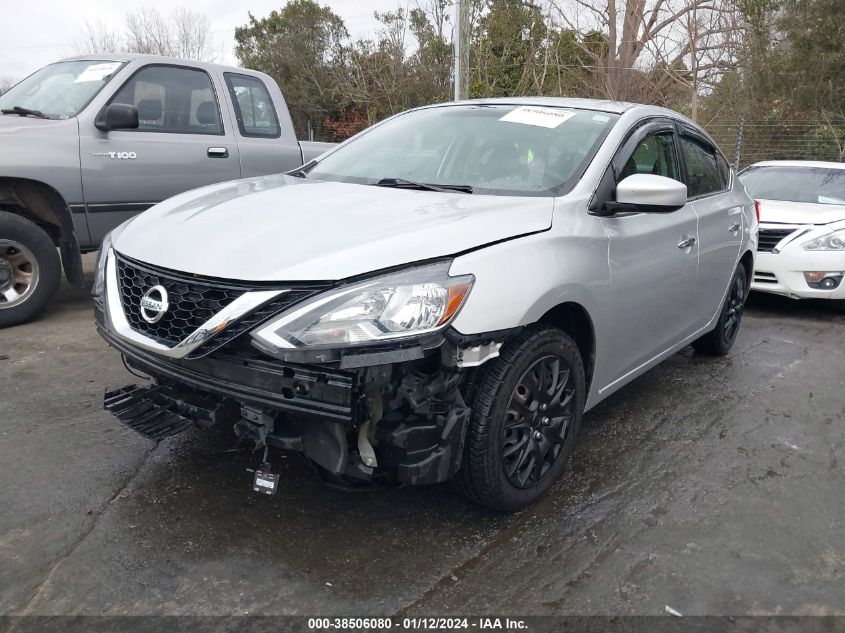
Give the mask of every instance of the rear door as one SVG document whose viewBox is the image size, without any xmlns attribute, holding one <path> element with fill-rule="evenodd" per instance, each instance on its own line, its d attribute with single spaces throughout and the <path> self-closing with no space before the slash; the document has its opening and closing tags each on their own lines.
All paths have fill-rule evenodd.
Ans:
<svg viewBox="0 0 845 633">
<path fill-rule="evenodd" d="M 239 178 L 241 174 L 237 143 L 221 112 L 218 96 L 222 89 L 208 73 L 198 68 L 158 64 L 142 66 L 127 80 L 108 103 L 129 103 L 138 109 L 140 122 L 138 130 L 99 131 L 91 124 L 80 130 L 80 150 L 84 196 L 92 240 L 97 244 L 106 232 L 124 220 L 158 202 L 179 193 L 209 184 Z"/>
<path fill-rule="evenodd" d="M 606 318 L 613 325 L 606 334 L 616 359 L 614 363 L 620 370 L 614 379 L 622 378 L 690 334 L 695 317 L 694 299 L 698 262 L 697 219 L 691 203 L 671 213 L 622 213 L 601 219 L 608 237 L 611 278 L 611 297 Z M 617 182 L 636 173 L 655 174 L 682 181 L 674 123 L 667 120 L 648 124 L 636 130 L 612 162 Z"/>
<path fill-rule="evenodd" d="M 720 308 L 726 291 L 739 258 L 744 229 L 742 206 L 737 205 L 730 191 L 731 183 L 731 172 L 726 160 L 711 143 L 693 131 L 682 127 L 680 137 L 681 154 L 688 190 L 688 196 L 698 218 L 699 256 L 699 268 L 696 294 L 696 325 L 701 328 L 708 323 Z"/>
</svg>

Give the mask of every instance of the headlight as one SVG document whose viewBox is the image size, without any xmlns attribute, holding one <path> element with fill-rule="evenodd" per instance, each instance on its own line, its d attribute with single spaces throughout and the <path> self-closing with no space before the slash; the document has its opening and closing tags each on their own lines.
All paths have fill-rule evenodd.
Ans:
<svg viewBox="0 0 845 633">
<path fill-rule="evenodd" d="M 114 241 L 133 220 L 139 216 L 134 216 L 119 225 L 104 236 L 98 252 L 95 268 L 95 275 L 91 293 L 94 298 L 102 297 L 104 293 L 105 283 L 105 268 L 107 260 L 107 256 L 112 247 Z"/>
<path fill-rule="evenodd" d="M 96 261 L 94 282 L 91 291 L 91 295 L 96 298 L 103 296 L 105 284 L 105 267 L 108 253 L 111 249 L 113 241 L 112 239 L 113 231 L 107 234 L 103 239 L 102 243 L 98 252 Z"/>
<path fill-rule="evenodd" d="M 446 326 L 459 310 L 470 290 L 474 279 L 471 275 L 452 277 L 448 275 L 449 261 L 412 269 L 368 280 L 322 294 L 284 314 L 254 332 L 253 336 L 265 344 L 278 349 L 319 348 L 332 348 L 371 344 L 434 332 Z"/>
<path fill-rule="evenodd" d="M 840 229 L 826 235 L 810 240 L 804 244 L 804 250 L 811 251 L 845 251 L 845 229 Z"/>
</svg>

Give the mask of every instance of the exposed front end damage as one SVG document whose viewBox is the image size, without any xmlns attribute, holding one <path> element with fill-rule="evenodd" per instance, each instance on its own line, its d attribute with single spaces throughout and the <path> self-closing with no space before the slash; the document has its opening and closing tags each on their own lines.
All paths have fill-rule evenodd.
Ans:
<svg viewBox="0 0 845 633">
<path fill-rule="evenodd" d="M 264 451 L 263 471 L 277 449 L 299 452 L 331 480 L 351 484 L 368 482 L 391 485 L 438 483 L 450 479 L 460 468 L 469 415 L 466 397 L 477 361 L 494 354 L 501 344 L 488 340 L 458 341 L 445 336 L 426 349 L 420 346 L 366 355 L 356 354 L 352 360 L 321 364 L 293 363 L 266 356 L 247 345 L 231 345 L 200 358 L 169 358 L 136 347 L 111 331 L 100 308 L 96 317 L 101 335 L 122 354 L 129 369 L 151 378 L 149 384 L 133 385 L 105 393 L 105 408 L 134 430 L 155 440 L 198 426 L 225 425 L 237 436 Z M 384 362 L 361 366 L 364 358 Z"/>
</svg>

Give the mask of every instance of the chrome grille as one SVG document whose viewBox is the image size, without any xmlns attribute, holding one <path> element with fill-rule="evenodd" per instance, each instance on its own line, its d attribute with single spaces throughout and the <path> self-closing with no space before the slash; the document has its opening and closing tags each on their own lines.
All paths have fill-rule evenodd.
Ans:
<svg viewBox="0 0 845 633">
<path fill-rule="evenodd" d="M 754 282 L 758 283 L 762 283 L 777 284 L 778 280 L 776 276 L 772 273 L 768 272 L 755 270 L 754 273 Z"/>
<path fill-rule="evenodd" d="M 758 244 L 757 252 L 772 252 L 773 250 L 781 240 L 795 232 L 795 228 L 778 229 L 762 228 L 759 229 Z"/>
<path fill-rule="evenodd" d="M 117 255 L 117 277 L 122 307 L 127 320 L 132 329 L 168 347 L 176 346 L 217 313 L 246 292 L 272 289 L 267 285 L 249 284 L 196 277 L 142 263 Z M 191 353 L 188 358 L 201 357 L 223 346 L 283 310 L 331 285 L 325 283 L 311 284 L 278 285 L 287 291 L 255 309 L 230 325 Z M 141 297 L 151 288 L 157 285 L 164 287 L 168 294 L 169 308 L 158 322 L 150 323 L 141 316 Z"/>
</svg>

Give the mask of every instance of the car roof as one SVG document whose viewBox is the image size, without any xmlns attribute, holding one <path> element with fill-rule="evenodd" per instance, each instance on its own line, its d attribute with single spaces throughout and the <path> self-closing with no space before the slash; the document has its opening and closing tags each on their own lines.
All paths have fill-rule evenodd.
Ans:
<svg viewBox="0 0 845 633">
<path fill-rule="evenodd" d="M 840 169 L 845 170 L 845 163 L 841 162 L 823 161 L 795 160 L 771 160 L 758 162 L 748 166 L 746 169 L 754 167 L 792 167 L 815 168 L 821 168 Z"/>
<path fill-rule="evenodd" d="M 709 141 L 715 148 L 720 147 L 701 125 L 676 111 L 659 106 L 611 100 L 559 97 L 530 96 L 528 97 L 511 97 L 483 98 L 432 104 L 421 108 L 427 108 L 457 105 L 498 105 L 554 107 L 574 108 L 598 111 L 630 116 L 630 120 L 634 121 L 638 118 L 653 117 L 669 117 L 687 126 Z"/>
<path fill-rule="evenodd" d="M 264 74 L 256 71 L 213 63 L 163 56 L 129 53 L 95 53 L 70 57 L 60 60 L 60 62 L 90 60 L 95 61 L 134 62 L 168 64 L 195 67 L 207 70 L 216 70 L 258 75 Z"/>
<path fill-rule="evenodd" d="M 512 97 L 482 98 L 449 102 L 448 105 L 475 105 L 481 104 L 502 105 L 529 105 L 551 107 L 569 107 L 603 111 L 617 114 L 621 114 L 630 109 L 639 105 L 631 103 L 618 101 L 595 99 L 559 97 L 537 97 Z M 446 105 L 448 104 L 433 104 L 437 105 Z"/>
</svg>

